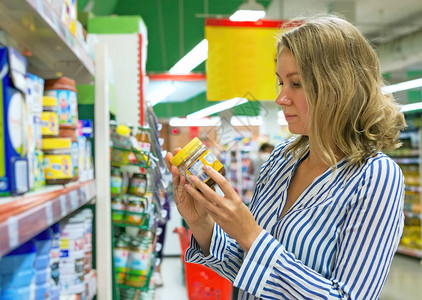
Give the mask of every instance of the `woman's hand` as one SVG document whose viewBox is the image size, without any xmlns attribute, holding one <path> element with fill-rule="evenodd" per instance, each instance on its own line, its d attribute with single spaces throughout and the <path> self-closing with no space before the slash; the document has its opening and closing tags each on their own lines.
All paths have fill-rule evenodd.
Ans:
<svg viewBox="0 0 422 300">
<path fill-rule="evenodd" d="M 165 160 L 167 167 L 172 174 L 174 190 L 174 199 L 177 206 L 179 212 L 184 219 L 190 227 L 194 225 L 199 222 L 203 222 L 207 217 L 209 217 L 207 212 L 201 205 L 201 204 L 194 200 L 191 195 L 187 193 L 185 187 L 184 187 L 187 182 L 186 178 L 180 174 L 176 166 L 172 165 L 170 162 L 173 156 L 169 151 L 166 155 Z M 180 148 L 177 148 L 174 154 L 177 154 L 180 150 Z"/>
<path fill-rule="evenodd" d="M 247 252 L 261 231 L 263 230 L 256 222 L 252 214 L 235 191 L 230 185 L 228 181 L 218 172 L 210 167 L 204 166 L 204 172 L 213 179 L 220 188 L 224 194 L 224 198 L 195 176 L 190 176 L 190 180 L 197 186 L 201 193 L 189 184 L 184 187 L 190 195 L 208 212 L 213 219 L 228 235 L 236 240 L 244 251 Z"/>
</svg>

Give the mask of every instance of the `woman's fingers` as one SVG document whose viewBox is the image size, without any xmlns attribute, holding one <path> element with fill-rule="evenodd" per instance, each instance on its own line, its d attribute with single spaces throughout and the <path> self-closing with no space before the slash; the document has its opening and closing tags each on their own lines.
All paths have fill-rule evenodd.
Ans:
<svg viewBox="0 0 422 300">
<path fill-rule="evenodd" d="M 216 182 L 216 183 L 220 188 L 226 197 L 231 199 L 235 199 L 238 195 L 231 185 L 229 183 L 226 178 L 217 171 L 214 169 L 208 166 L 204 166 L 203 169 L 206 174 Z"/>
<path fill-rule="evenodd" d="M 208 197 L 210 196 L 205 194 L 201 188 L 201 192 L 196 189 L 191 185 L 190 184 L 186 184 L 185 186 L 185 190 L 204 207 L 205 207 L 207 211 L 212 212 L 214 211 L 216 204 L 213 200 Z M 206 185 L 195 176 L 190 176 L 190 180 L 197 186 L 202 184 Z M 218 196 L 214 191 L 207 186 L 205 187 L 207 187 L 209 191 L 213 192 Z"/>
</svg>

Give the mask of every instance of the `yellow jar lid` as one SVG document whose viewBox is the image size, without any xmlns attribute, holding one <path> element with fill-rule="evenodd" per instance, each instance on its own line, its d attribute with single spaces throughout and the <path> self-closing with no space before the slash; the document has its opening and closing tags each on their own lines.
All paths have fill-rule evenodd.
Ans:
<svg viewBox="0 0 422 300">
<path fill-rule="evenodd" d="M 71 147 L 71 142 L 72 142 L 70 138 L 43 138 L 42 141 L 42 149 L 45 150 L 64 149 L 70 149 Z"/>
<path fill-rule="evenodd" d="M 48 96 L 43 96 L 43 106 L 46 106 L 53 107 L 57 106 L 57 98 Z"/>
<path fill-rule="evenodd" d="M 191 154 L 194 150 L 202 145 L 202 142 L 196 137 L 193 139 L 175 155 L 170 161 L 173 165 L 178 166 Z"/>
</svg>

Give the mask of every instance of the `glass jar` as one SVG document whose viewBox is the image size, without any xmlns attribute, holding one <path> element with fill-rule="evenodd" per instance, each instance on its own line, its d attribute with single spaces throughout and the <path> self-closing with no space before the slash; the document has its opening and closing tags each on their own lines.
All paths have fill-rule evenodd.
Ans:
<svg viewBox="0 0 422 300">
<path fill-rule="evenodd" d="M 129 286 L 138 287 L 143 287 L 145 283 L 147 273 L 150 262 L 149 244 L 148 246 L 141 238 L 136 238 L 132 240 L 130 251 L 128 267 L 128 273 L 125 280 L 125 284 Z"/>
<path fill-rule="evenodd" d="M 143 152 L 150 152 L 151 150 L 151 146 L 149 130 L 143 127 L 139 126 L 138 125 L 136 137 L 138 144 L 140 148 Z"/>
<path fill-rule="evenodd" d="M 124 222 L 125 207 L 125 203 L 123 198 L 119 197 L 113 197 L 111 201 L 112 217 L 112 221 L 117 223 L 121 223 Z"/>
<path fill-rule="evenodd" d="M 135 196 L 131 196 L 129 197 L 128 198 L 128 203 L 126 206 L 126 212 L 125 223 L 131 225 L 138 225 L 138 226 L 142 224 L 143 214 L 145 210 L 145 199 L 141 197 Z"/>
<path fill-rule="evenodd" d="M 171 159 L 171 163 L 176 166 L 181 174 L 186 177 L 189 183 L 194 187 L 197 187 L 190 181 L 189 176 L 194 175 L 198 177 L 202 181 L 212 188 L 215 184 L 215 181 L 206 174 L 202 169 L 204 165 L 208 165 L 217 171 L 224 176 L 225 174 L 225 169 L 221 162 L 220 162 L 198 138 L 194 138 L 182 149 Z"/>
<path fill-rule="evenodd" d="M 110 187 L 111 193 L 113 196 L 117 196 L 122 194 L 123 182 L 123 176 L 121 171 L 120 168 L 114 167 L 113 166 L 111 170 Z"/>
<path fill-rule="evenodd" d="M 113 250 L 114 258 L 114 265 L 116 273 L 116 280 L 118 284 L 124 284 L 125 276 L 127 271 L 129 255 L 130 251 L 129 242 L 130 244 L 130 238 L 127 236 L 123 235 L 121 236 L 120 236 Z"/>
<path fill-rule="evenodd" d="M 147 183 L 147 178 L 146 174 L 139 173 L 135 173 L 130 180 L 129 189 L 129 194 L 137 196 L 142 196 L 146 193 Z"/>
</svg>

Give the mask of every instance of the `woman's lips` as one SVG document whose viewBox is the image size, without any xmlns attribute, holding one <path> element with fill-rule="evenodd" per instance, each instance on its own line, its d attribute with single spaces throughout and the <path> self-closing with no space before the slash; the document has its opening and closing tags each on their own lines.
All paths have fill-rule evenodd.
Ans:
<svg viewBox="0 0 422 300">
<path fill-rule="evenodd" d="M 285 114 L 285 117 L 286 121 L 292 120 L 292 119 L 296 117 L 296 115 L 289 114 Z"/>
</svg>

